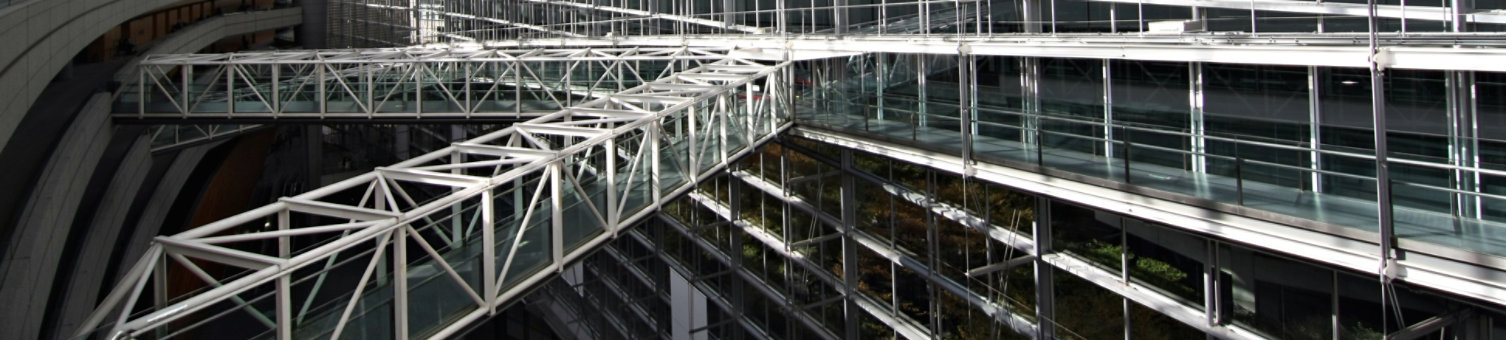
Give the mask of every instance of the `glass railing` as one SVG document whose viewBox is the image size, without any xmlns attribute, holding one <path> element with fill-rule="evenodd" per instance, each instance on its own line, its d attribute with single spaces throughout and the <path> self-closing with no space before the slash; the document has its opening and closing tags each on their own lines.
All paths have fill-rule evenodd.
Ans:
<svg viewBox="0 0 1506 340">
<path fill-rule="evenodd" d="M 1155 189 L 1181 197 L 1277 213 L 1343 227 L 1366 233 L 1379 233 L 1374 156 L 1363 150 L 1342 150 L 1310 147 L 1299 142 L 1280 142 L 1240 136 L 1216 135 L 1195 136 L 1184 129 L 1125 123 L 1106 124 L 1096 118 L 1063 116 L 1059 114 L 1034 115 L 1011 110 L 979 107 L 979 116 L 990 118 L 970 125 L 972 155 L 979 160 L 1028 169 L 1043 168 L 1076 176 Z M 1455 171 L 1481 184 L 1506 178 L 1506 172 L 1415 160 L 1405 155 L 1392 155 L 1391 202 L 1396 236 L 1405 239 L 1493 255 L 1506 255 L 1506 192 L 1494 192 L 1484 185 L 1451 187 L 1428 174 Z M 955 102 L 940 103 L 901 98 L 882 98 L 882 104 L 874 102 L 856 104 L 861 110 L 838 112 L 802 111 L 797 117 L 801 124 L 848 131 L 930 150 L 959 153 L 965 144 Z M 1198 139 L 1208 147 L 1195 151 L 1184 141 Z M 1317 166 L 1310 159 L 1322 159 Z"/>
</svg>

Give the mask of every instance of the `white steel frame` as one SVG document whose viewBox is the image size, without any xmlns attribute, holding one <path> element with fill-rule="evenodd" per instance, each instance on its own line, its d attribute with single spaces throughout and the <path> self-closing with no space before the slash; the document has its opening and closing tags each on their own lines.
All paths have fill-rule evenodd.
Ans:
<svg viewBox="0 0 1506 340">
<path fill-rule="evenodd" d="M 562 109 L 582 100 L 573 97 L 599 98 L 683 69 L 687 64 L 670 61 L 710 61 L 728 58 L 726 47 L 568 48 L 492 49 L 474 45 L 439 48 L 370 49 L 345 51 L 325 50 L 212 54 L 153 55 L 142 61 L 136 83 L 117 96 L 117 107 L 134 106 L 134 113 L 116 113 L 116 120 L 147 119 L 191 122 L 197 119 L 227 120 L 314 119 L 411 119 L 519 119 L 539 117 L 552 112 L 525 108 L 524 102 L 542 102 Z M 666 62 L 663 68 L 651 69 L 643 62 Z M 347 107 L 340 110 L 330 105 L 337 102 Z M 294 102 L 303 102 L 304 107 L 292 108 Z"/>
<path fill-rule="evenodd" d="M 505 41 L 489 41 L 479 44 L 495 48 L 508 48 L 550 46 L 683 46 L 702 47 L 733 46 L 750 49 L 787 50 L 793 52 L 929 54 L 956 55 L 961 49 L 973 56 L 1009 56 L 1055 58 L 1075 58 L 1272 65 L 1369 68 L 1371 52 L 1363 35 L 1339 34 L 1277 34 L 1254 35 L 1190 34 L 1168 36 L 1079 34 L 987 36 L 838 36 L 818 35 L 772 38 L 764 36 L 736 35 L 701 35 L 689 37 L 643 36 L 590 39 L 540 39 Z M 1506 48 L 1457 48 L 1464 44 L 1506 45 L 1506 41 L 1487 38 L 1473 34 L 1458 35 L 1418 33 L 1401 36 L 1389 34 L 1378 36 L 1383 43 L 1378 49 L 1380 67 L 1384 69 L 1401 69 L 1506 72 Z M 1407 46 L 1391 46 L 1398 42 L 1406 42 Z M 1299 43 L 1321 43 L 1321 45 L 1299 45 Z"/>
<path fill-rule="evenodd" d="M 508 303 L 629 226 L 652 214 L 663 199 L 690 190 L 699 181 L 788 127 L 791 95 L 783 84 L 789 62 L 768 64 L 726 57 L 691 68 L 693 62 L 707 58 L 704 53 L 686 49 L 647 56 L 635 48 L 610 57 L 673 61 L 683 65 L 681 70 L 646 83 L 387 167 L 171 236 L 159 237 L 79 330 L 78 336 L 107 329 L 111 337 L 140 337 L 223 302 L 234 302 L 272 329 L 278 339 L 290 339 L 307 309 L 295 307 L 294 271 L 333 263 L 342 252 L 373 243 L 376 249 L 332 333 L 337 339 L 372 276 L 393 275 L 393 329 L 399 339 L 410 336 L 408 310 L 428 302 L 408 300 L 407 279 L 408 260 L 426 254 L 475 304 L 428 336 L 445 337 Z M 515 197 L 532 197 L 508 253 L 482 246 L 482 287 L 471 287 L 415 226 L 432 214 L 463 210 L 463 205 L 479 204 L 481 231 L 462 234 L 457 230 L 447 242 L 478 236 L 484 244 L 497 244 L 496 220 L 493 199 L 507 185 L 512 185 Z M 547 221 L 550 254 L 546 267 L 520 277 L 507 277 L 527 223 Z M 604 228 L 573 246 L 563 241 L 564 228 L 565 192 L 575 193 L 586 213 Z M 683 145 L 689 156 L 678 186 L 660 182 L 668 171 L 660 164 Z M 166 278 L 173 273 L 200 278 L 207 287 L 181 296 L 171 296 Z M 243 295 L 266 291 L 275 297 L 275 312 L 263 314 L 244 302 Z M 606 196 L 585 198 L 578 176 L 604 177 Z M 524 58 L 591 58 L 597 51 L 583 50 L 559 54 L 534 52 Z M 427 188 L 447 193 L 426 202 L 414 201 L 408 188 Z M 234 276 L 216 277 L 198 268 L 200 263 L 240 269 Z M 256 63 L 227 56 L 198 56 L 200 62 Z M 343 223 L 298 225 L 298 216 L 315 216 Z M 295 237 L 324 239 L 309 249 L 292 249 Z M 341 202 L 337 193 L 361 192 L 358 203 Z M 317 62 L 321 53 L 295 53 L 287 56 Z M 276 244 L 261 252 L 244 250 L 247 244 Z M 243 225 L 267 221 L 267 230 L 244 230 Z M 629 210 L 629 199 L 647 200 L 642 209 Z M 632 184 L 651 184 L 651 197 L 633 197 L 646 194 Z M 418 245 L 423 252 L 409 257 L 409 244 Z M 390 247 L 395 260 L 389 261 L 382 254 Z M 744 147 L 734 150 L 727 144 L 734 142 Z M 152 305 L 140 313 L 140 302 Z"/>
</svg>

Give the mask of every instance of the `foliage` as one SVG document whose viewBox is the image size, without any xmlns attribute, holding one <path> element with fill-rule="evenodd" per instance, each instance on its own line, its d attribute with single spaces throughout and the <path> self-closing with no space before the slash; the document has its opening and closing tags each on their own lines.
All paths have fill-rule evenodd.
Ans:
<svg viewBox="0 0 1506 340">
<path fill-rule="evenodd" d="M 1176 268 L 1165 262 L 1154 259 L 1141 257 L 1135 260 L 1136 265 L 1135 269 L 1154 278 L 1168 282 L 1176 282 L 1185 279 L 1188 275 L 1184 272 Z"/>
</svg>

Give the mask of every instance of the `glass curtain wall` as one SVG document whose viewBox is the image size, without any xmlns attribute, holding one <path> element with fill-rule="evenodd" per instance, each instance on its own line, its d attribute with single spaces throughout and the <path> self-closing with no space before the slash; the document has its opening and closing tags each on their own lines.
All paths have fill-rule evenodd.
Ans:
<svg viewBox="0 0 1506 340">
<path fill-rule="evenodd" d="M 957 154 L 992 163 L 1045 171 L 1049 174 L 1104 185 L 1130 184 L 1151 189 L 1150 195 L 1238 212 L 1240 208 L 1274 212 L 1289 224 L 1345 227 L 1325 229 L 1355 238 L 1377 235 L 1376 201 L 1392 204 L 1397 235 L 1425 243 L 1505 256 L 1506 224 L 1500 211 L 1504 197 L 1488 188 L 1503 175 L 1496 122 L 1503 115 L 1499 97 L 1484 94 L 1501 90 L 1501 76 L 1495 73 L 1388 70 L 1382 92 L 1388 122 L 1387 138 L 1392 197 L 1376 198 L 1376 168 L 1369 73 L 1363 69 L 1081 59 L 872 54 L 810 63 L 828 73 L 811 75 L 814 83 L 862 85 L 833 87 L 862 102 L 845 111 L 799 110 L 798 121 L 809 126 L 847 131 L 932 151 Z M 963 62 L 976 72 L 960 72 Z M 826 67 L 822 64 L 863 67 Z"/>
<path fill-rule="evenodd" d="M 665 35 L 750 35 L 774 33 L 808 34 L 978 36 L 1020 33 L 1039 24 L 1039 32 L 1052 34 L 1099 33 L 1135 34 L 1153 32 L 1151 22 L 1199 20 L 1203 27 L 1192 30 L 1237 35 L 1304 33 L 1347 34 L 1368 32 L 1368 21 L 1364 16 L 1311 13 L 1328 11 L 1314 7 L 1231 3 L 1207 4 L 1213 7 L 1193 7 L 1072 0 L 1046 0 L 1035 2 L 993 0 L 948 2 L 909 0 L 743 0 L 732 1 L 600 0 L 561 2 L 526 0 L 503 1 L 479 0 L 339 0 L 329 1 L 330 40 L 338 47 L 376 47 L 418 44 L 544 38 Z M 1446 13 L 1477 13 L 1506 8 L 1500 0 L 1420 3 L 1416 1 L 1381 0 L 1385 15 L 1406 15 L 1406 19 L 1388 17 L 1379 19 L 1379 32 L 1387 34 L 1502 31 L 1506 26 L 1488 23 L 1451 23 Z M 1325 1 L 1332 6 L 1364 5 L 1360 0 Z M 1039 16 L 1027 23 L 1024 11 L 1029 2 Z M 1494 18 L 1471 21 L 1491 22 Z"/>
<path fill-rule="evenodd" d="M 1047 327 L 1057 338 L 1092 339 L 1123 337 L 1177 339 L 1202 337 L 1200 329 L 1236 330 L 1276 339 L 1373 338 L 1428 318 L 1470 306 L 1445 294 L 1398 284 L 1383 317 L 1379 282 L 1372 276 L 1340 270 L 1238 244 L 1183 232 L 1171 227 L 1020 192 L 998 184 L 964 178 L 945 171 L 792 137 L 765 146 L 664 209 L 661 218 L 631 230 L 583 263 L 585 280 L 573 283 L 588 298 L 614 307 L 605 310 L 616 332 L 646 336 L 671 336 L 667 317 L 685 295 L 664 287 L 684 281 L 704 298 L 707 318 L 689 331 L 717 338 L 796 338 L 829 337 L 897 338 L 909 336 L 968 339 L 1019 339 L 1035 337 L 1035 327 Z M 1048 253 L 1035 259 L 1004 242 L 1001 233 L 1036 239 L 1029 226 L 1043 222 L 1052 239 Z M 1471 326 L 1458 324 L 1424 336 L 1456 334 Z M 1050 214 L 1036 215 L 1042 205 Z"/>
</svg>

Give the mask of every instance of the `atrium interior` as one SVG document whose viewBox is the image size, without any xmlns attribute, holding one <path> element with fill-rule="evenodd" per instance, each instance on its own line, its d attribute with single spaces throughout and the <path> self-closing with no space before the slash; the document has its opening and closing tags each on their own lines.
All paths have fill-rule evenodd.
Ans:
<svg viewBox="0 0 1506 340">
<path fill-rule="evenodd" d="M 1506 0 L 1244 0 L 0 0 L 0 41 L 16 47 L 0 54 L 0 159 L 9 165 L 0 180 L 0 320 L 16 339 L 394 339 L 427 338 L 526 339 L 1506 339 Z"/>
</svg>

